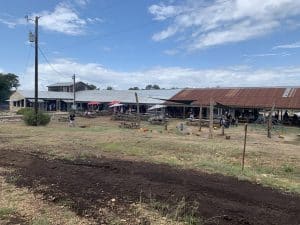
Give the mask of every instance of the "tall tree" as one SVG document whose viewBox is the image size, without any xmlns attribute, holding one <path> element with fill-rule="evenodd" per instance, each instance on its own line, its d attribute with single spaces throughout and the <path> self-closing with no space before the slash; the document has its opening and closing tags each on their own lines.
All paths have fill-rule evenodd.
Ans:
<svg viewBox="0 0 300 225">
<path fill-rule="evenodd" d="M 19 83 L 18 76 L 14 74 L 11 73 L 5 74 L 0 73 L 0 102 L 5 102 L 5 100 L 7 100 L 11 94 L 13 89 L 18 89 L 16 88 L 20 85 Z"/>
<path fill-rule="evenodd" d="M 152 89 L 152 85 L 150 84 L 146 86 L 145 89 L 147 90 L 151 90 Z"/>
<path fill-rule="evenodd" d="M 153 86 L 152 84 L 152 89 L 157 89 L 155 90 L 160 89 L 159 85 L 155 84 Z"/>
</svg>

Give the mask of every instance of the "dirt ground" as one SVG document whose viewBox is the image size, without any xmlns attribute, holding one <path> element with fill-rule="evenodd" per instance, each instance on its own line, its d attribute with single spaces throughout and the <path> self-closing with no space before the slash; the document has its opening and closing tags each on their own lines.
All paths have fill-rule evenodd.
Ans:
<svg viewBox="0 0 300 225">
<path fill-rule="evenodd" d="M 111 121 L 109 117 L 91 119 L 77 118 L 75 128 L 54 120 L 46 127 L 29 127 L 20 122 L 0 123 L 0 224 L 50 225 L 86 225 L 90 224 L 125 225 L 194 225 L 257 224 L 300 225 L 300 198 L 300 128 L 278 127 L 272 132 L 272 139 L 267 139 L 265 127 L 249 124 L 245 164 L 245 170 L 241 173 L 241 154 L 243 147 L 243 125 L 224 130 L 231 137 L 229 141 L 220 135 L 220 130 L 214 130 L 214 139 L 208 139 L 208 129 L 204 127 L 200 133 L 197 127 L 188 127 L 189 135 L 181 134 L 176 128 L 180 120 L 170 121 L 167 132 L 163 126 L 154 126 L 144 122 L 140 130 L 119 128 L 120 121 Z"/>
<path fill-rule="evenodd" d="M 142 221 L 130 209 L 133 204 L 140 202 L 148 204 L 153 203 L 162 214 L 170 214 L 175 213 L 177 217 L 190 216 L 203 219 L 195 224 L 224 225 L 273 225 L 299 225 L 300 219 L 300 197 L 296 195 L 283 193 L 245 181 L 240 181 L 235 178 L 218 175 L 209 175 L 198 171 L 177 169 L 169 166 L 143 162 L 119 160 L 104 158 L 81 160 L 83 159 L 74 160 L 48 159 L 39 154 L 0 150 L 0 167 L 11 168 L 13 172 L 2 172 L 2 176 L 12 183 L 10 177 L 18 177 L 13 182 L 17 187 L 25 187 L 38 194 L 42 194 L 46 200 L 55 203 L 64 202 L 80 216 L 93 218 L 99 224 L 109 224 L 103 216 L 104 211 L 111 211 L 115 213 L 121 218 L 122 224 L 148 224 L 146 220 Z"/>
</svg>

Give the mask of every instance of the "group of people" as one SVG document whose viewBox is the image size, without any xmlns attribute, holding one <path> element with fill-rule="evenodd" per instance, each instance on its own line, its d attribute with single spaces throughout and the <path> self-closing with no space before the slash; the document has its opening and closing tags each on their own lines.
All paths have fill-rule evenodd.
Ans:
<svg viewBox="0 0 300 225">
<path fill-rule="evenodd" d="M 220 126 L 224 126 L 225 128 L 229 128 L 230 125 L 234 125 L 237 126 L 238 124 L 238 120 L 229 113 L 227 112 L 226 111 L 225 115 L 223 115 L 220 119 Z"/>
</svg>

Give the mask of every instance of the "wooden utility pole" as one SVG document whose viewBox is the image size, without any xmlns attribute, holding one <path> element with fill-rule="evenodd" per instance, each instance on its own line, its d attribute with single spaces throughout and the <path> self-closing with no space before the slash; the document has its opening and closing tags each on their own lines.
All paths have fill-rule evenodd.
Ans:
<svg viewBox="0 0 300 225">
<path fill-rule="evenodd" d="M 38 123 L 38 112 L 39 108 L 38 99 L 38 39 L 38 21 L 40 17 L 36 16 L 34 20 L 30 18 L 27 16 L 24 17 L 28 20 L 26 21 L 29 22 L 29 20 L 33 21 L 35 24 L 35 32 L 33 35 L 31 31 L 29 34 L 29 41 L 35 43 L 35 77 L 34 82 L 35 80 L 34 103 L 35 120 L 35 124 L 37 127 Z"/>
<path fill-rule="evenodd" d="M 38 124 L 38 107 L 39 109 L 38 102 L 38 22 L 39 18 L 37 15 L 35 18 L 35 41 L 34 39 L 35 45 L 35 103 L 34 105 L 35 111 L 36 127 Z"/>
<path fill-rule="evenodd" d="M 245 155 L 246 147 L 247 133 L 247 129 L 248 125 L 246 122 L 245 127 L 244 143 L 243 153 L 242 160 L 242 171 L 244 171 L 244 165 Z"/>
<path fill-rule="evenodd" d="M 209 138 L 212 139 L 213 137 L 213 118 L 214 104 L 212 99 L 210 99 L 210 112 L 209 127 Z"/>
<path fill-rule="evenodd" d="M 199 131 L 201 131 L 202 127 L 202 104 L 199 109 Z"/>
<path fill-rule="evenodd" d="M 137 110 L 137 121 L 140 127 L 140 111 L 139 104 L 138 95 L 135 91 L 136 104 Z"/>
<path fill-rule="evenodd" d="M 269 114 L 268 119 L 267 125 L 268 129 L 267 127 L 268 133 L 267 135 L 269 139 L 270 137 L 271 139 L 271 135 L 272 123 L 272 115 L 275 108 L 275 104 L 274 103 Z"/>
</svg>

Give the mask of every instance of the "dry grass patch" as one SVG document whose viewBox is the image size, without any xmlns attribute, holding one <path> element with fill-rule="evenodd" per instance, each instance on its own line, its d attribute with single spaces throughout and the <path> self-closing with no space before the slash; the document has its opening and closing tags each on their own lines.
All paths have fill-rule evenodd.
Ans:
<svg viewBox="0 0 300 225">
<path fill-rule="evenodd" d="M 106 117 L 90 119 L 77 118 L 77 127 L 70 129 L 66 123 L 51 122 L 48 127 L 28 127 L 20 123 L 16 124 L 1 124 L 0 129 L 0 139 L 5 141 L 1 142 L 0 149 L 19 149 L 23 151 L 33 151 L 45 154 L 45 157 L 64 158 L 70 159 L 106 156 L 120 158 L 127 158 L 152 162 L 165 163 L 186 168 L 204 170 L 210 173 L 219 173 L 236 176 L 244 179 L 248 179 L 262 184 L 300 193 L 300 153 L 299 149 L 300 139 L 297 143 L 297 136 L 300 132 L 300 128 L 288 128 L 282 127 L 274 132 L 272 139 L 268 139 L 265 128 L 261 126 L 250 125 L 249 129 L 246 153 L 245 170 L 242 175 L 240 166 L 243 146 L 243 126 L 226 129 L 225 133 L 230 136 L 231 140 L 225 140 L 220 130 L 215 130 L 214 140 L 208 139 L 208 129 L 204 127 L 200 133 L 197 127 L 189 127 L 192 135 L 180 135 L 175 128 L 179 121 L 171 121 L 168 126 L 169 130 L 165 131 L 163 126 L 154 126 L 143 122 L 142 126 L 147 128 L 147 133 L 139 130 L 122 129 L 118 127 L 119 122 L 113 121 Z M 83 125 L 85 128 L 78 127 Z"/>
</svg>

